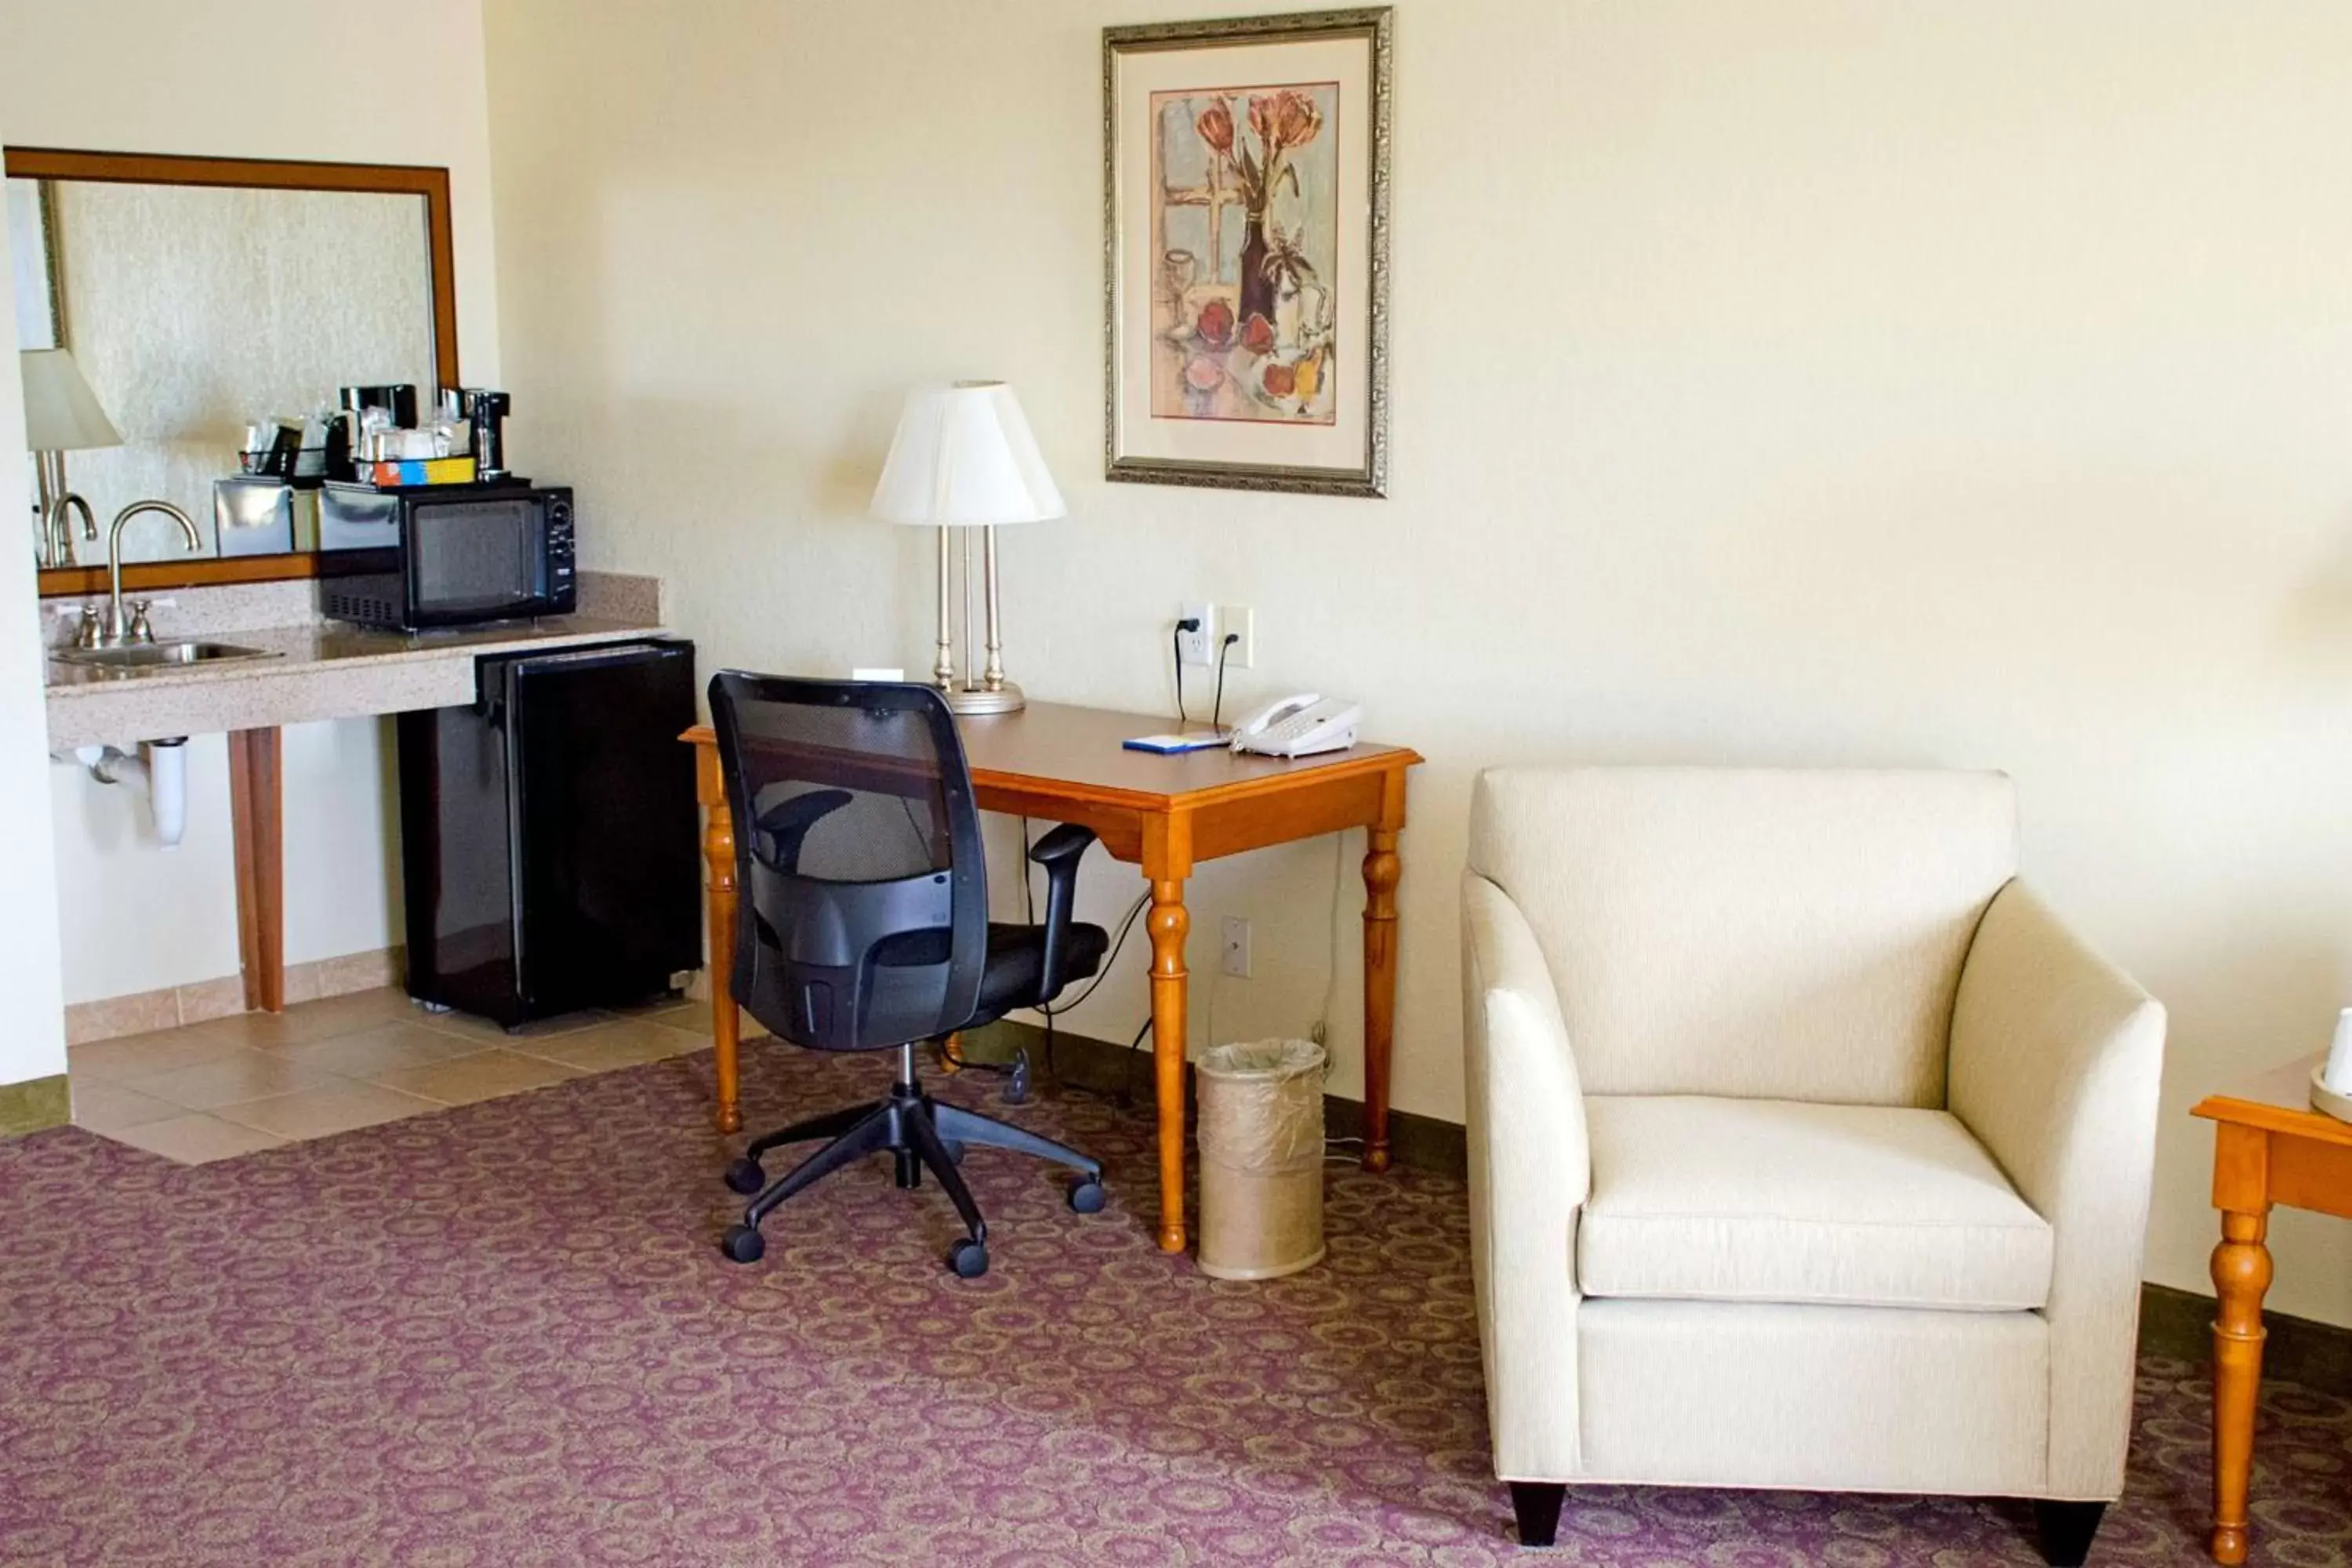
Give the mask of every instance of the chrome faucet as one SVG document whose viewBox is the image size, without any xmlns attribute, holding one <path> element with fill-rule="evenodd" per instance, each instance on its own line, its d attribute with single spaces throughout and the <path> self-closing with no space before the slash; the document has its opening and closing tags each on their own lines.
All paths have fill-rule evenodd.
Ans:
<svg viewBox="0 0 2352 1568">
<path fill-rule="evenodd" d="M 121 542 L 124 526 L 131 518 L 150 510 L 166 514 L 178 521 L 191 552 L 202 550 L 203 540 L 194 523 L 182 509 L 165 500 L 152 499 L 133 501 L 116 515 L 110 526 L 108 543 L 110 597 L 108 619 L 99 639 L 101 646 L 120 646 L 131 641 L 152 642 L 152 631 L 146 626 L 145 604 L 139 604 L 135 618 L 126 624 L 121 583 Z"/>
</svg>

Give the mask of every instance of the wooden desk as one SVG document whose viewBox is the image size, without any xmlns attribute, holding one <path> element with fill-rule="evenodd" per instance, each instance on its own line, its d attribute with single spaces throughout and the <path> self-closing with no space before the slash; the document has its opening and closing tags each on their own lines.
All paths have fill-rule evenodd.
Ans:
<svg viewBox="0 0 2352 1568">
<path fill-rule="evenodd" d="M 2222 1236 L 2210 1264 L 2220 1303 L 2214 1326 L 2214 1519 L 2210 1549 L 2216 1563 L 2242 1564 L 2248 1551 L 2248 1499 L 2256 1405 L 2263 1339 L 2260 1308 L 2273 1274 L 2265 1242 L 2268 1211 L 2276 1203 L 2352 1219 L 2352 1126 L 2309 1108 L 2308 1085 L 2315 1058 L 2273 1070 L 2239 1090 L 2206 1098 L 2191 1112 L 2217 1123 L 2212 1204 L 2221 1212 Z"/>
<path fill-rule="evenodd" d="M 1406 771 L 1423 760 L 1409 749 L 1366 743 L 1339 753 L 1288 762 L 1213 750 L 1165 757 L 1122 749 L 1124 739 L 1171 729 L 1165 718 L 1034 702 L 1018 713 L 960 721 L 978 803 L 985 810 L 1091 827 L 1114 858 L 1139 866 L 1150 889 L 1150 988 L 1160 1186 L 1159 1244 L 1169 1252 L 1184 1249 L 1184 1105 L 1188 991 L 1184 884 L 1197 862 L 1360 826 L 1366 829 L 1364 944 L 1365 1168 L 1381 1172 L 1389 1163 L 1388 1111 L 1396 971 L 1396 889 L 1401 874 L 1398 839 L 1405 820 Z M 739 1131 L 739 1016 L 730 991 L 729 963 L 737 904 L 734 835 L 713 730 L 700 725 L 681 737 L 697 747 L 698 790 L 705 807 L 718 1126 L 723 1133 Z"/>
</svg>

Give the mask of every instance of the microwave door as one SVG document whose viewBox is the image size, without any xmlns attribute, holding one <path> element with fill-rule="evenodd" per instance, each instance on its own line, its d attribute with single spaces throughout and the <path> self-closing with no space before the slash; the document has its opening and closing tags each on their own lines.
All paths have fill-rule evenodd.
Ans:
<svg viewBox="0 0 2352 1568">
<path fill-rule="evenodd" d="M 543 602 L 546 578 L 545 542 L 535 501 L 518 498 L 490 501 L 414 502 L 406 509 L 404 549 L 408 595 L 413 621 L 418 626 L 462 624 L 499 616 L 533 615 Z"/>
</svg>

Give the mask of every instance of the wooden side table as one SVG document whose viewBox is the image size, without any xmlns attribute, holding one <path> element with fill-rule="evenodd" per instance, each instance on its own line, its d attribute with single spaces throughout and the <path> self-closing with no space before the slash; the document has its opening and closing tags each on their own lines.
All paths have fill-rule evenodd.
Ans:
<svg viewBox="0 0 2352 1568">
<path fill-rule="evenodd" d="M 2203 1099 L 2191 1113 L 2217 1123 L 2212 1204 L 2221 1212 L 2222 1237 L 2210 1265 L 2219 1300 L 2214 1327 L 2214 1517 L 2210 1552 L 2221 1564 L 2242 1564 L 2248 1552 L 2248 1507 L 2254 1423 L 2263 1340 L 2261 1306 L 2273 1277 L 2273 1260 L 2264 1244 L 2270 1207 L 2279 1204 L 2352 1219 L 2352 1125 L 2309 1109 L 2308 1087 L 2315 1058 L 2273 1070 L 2240 1089 Z"/>
</svg>

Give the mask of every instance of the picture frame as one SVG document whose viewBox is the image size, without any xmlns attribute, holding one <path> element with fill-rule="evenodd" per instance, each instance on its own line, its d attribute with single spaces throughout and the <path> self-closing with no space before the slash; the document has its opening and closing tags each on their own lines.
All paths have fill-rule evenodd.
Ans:
<svg viewBox="0 0 2352 1568">
<path fill-rule="evenodd" d="M 1388 485 L 1389 256 L 1392 9 L 1383 6 L 1230 19 L 1109 27 L 1103 32 L 1106 478 L 1117 480 L 1381 499 Z"/>
</svg>

